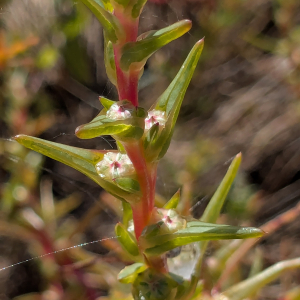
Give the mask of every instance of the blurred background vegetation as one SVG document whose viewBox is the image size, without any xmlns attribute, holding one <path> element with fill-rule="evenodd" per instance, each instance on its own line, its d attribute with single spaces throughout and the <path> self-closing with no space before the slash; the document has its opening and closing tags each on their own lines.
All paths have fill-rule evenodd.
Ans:
<svg viewBox="0 0 300 300">
<path fill-rule="evenodd" d="M 183 18 L 192 19 L 193 27 L 190 33 L 160 50 L 149 59 L 140 83 L 140 105 L 148 108 L 172 80 L 193 44 L 205 35 L 205 46 L 201 61 L 185 98 L 172 144 L 160 167 L 157 187 L 158 199 L 168 199 L 180 187 L 187 212 L 199 217 L 225 172 L 232 157 L 241 151 L 243 155 L 242 169 L 230 194 L 223 216 L 227 223 L 259 226 L 297 205 L 300 194 L 300 2 L 296 0 L 183 0 L 161 1 L 148 2 L 142 15 L 140 32 L 161 28 Z M 100 109 L 99 94 L 117 101 L 117 92 L 107 79 L 104 68 L 102 32 L 99 23 L 80 2 L 68 0 L 0 0 L 0 261 L 0 268 L 67 247 L 114 236 L 113 228 L 120 215 L 119 203 L 83 175 L 64 165 L 43 157 L 22 147 L 11 140 L 12 136 L 23 133 L 66 144 L 85 148 L 110 149 L 115 147 L 110 138 L 80 141 L 73 133 L 77 126 L 90 121 Z M 116 283 L 116 274 L 123 264 L 130 261 L 112 239 L 72 249 L 21 264 L 0 272 L 0 300 L 9 299 L 30 293 L 28 297 L 23 296 L 17 299 L 58 299 L 62 295 L 67 299 L 89 299 L 106 296 L 113 289 L 118 296 L 112 299 L 124 298 L 127 291 Z M 280 260 L 300 256 L 300 218 L 296 218 L 263 240 L 256 251 L 243 259 L 235 273 L 234 280 L 244 279 L 256 257 L 256 265 L 266 267 Z M 262 290 L 256 299 L 292 299 L 281 296 L 300 284 L 300 271 L 286 275 Z M 213 243 L 207 255 L 219 247 L 219 243 Z"/>
</svg>

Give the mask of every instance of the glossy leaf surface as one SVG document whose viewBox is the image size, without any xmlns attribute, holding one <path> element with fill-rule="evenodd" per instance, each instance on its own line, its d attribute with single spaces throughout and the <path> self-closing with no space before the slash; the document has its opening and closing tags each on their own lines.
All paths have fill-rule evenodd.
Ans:
<svg viewBox="0 0 300 300">
<path fill-rule="evenodd" d="M 147 155 L 149 156 L 150 160 L 161 159 L 166 152 L 169 146 L 177 119 L 182 102 L 186 91 L 198 62 L 204 45 L 204 41 L 203 39 L 198 42 L 195 45 L 192 49 L 175 78 L 163 94 L 159 98 L 157 102 L 152 109 L 158 110 L 165 112 L 167 116 L 167 121 L 164 128 L 156 140 L 147 151 Z"/>
<path fill-rule="evenodd" d="M 140 69 L 142 68 L 146 62 L 147 58 L 153 54 L 156 51 L 170 42 L 176 39 L 181 36 L 185 33 L 190 30 L 191 26 L 191 21 L 187 20 L 183 20 L 176 23 L 167 27 L 157 31 L 153 31 L 145 38 L 141 40 L 134 42 L 128 43 L 124 46 L 122 50 L 121 63 L 121 68 L 127 71 L 132 63 L 141 63 Z"/>
<path fill-rule="evenodd" d="M 69 146 L 44 140 L 37 138 L 24 135 L 19 135 L 15 137 L 15 140 L 24 146 L 30 149 L 56 160 L 61 162 L 79 171 L 84 174 L 104 188 L 110 193 L 118 198 L 125 199 L 127 200 L 132 198 L 130 193 L 121 189 L 113 183 L 105 180 L 98 175 L 95 168 L 96 163 L 103 158 L 104 155 L 107 151 L 90 150 L 79 148 Z"/>
<path fill-rule="evenodd" d="M 188 222 L 187 228 L 178 231 L 172 234 L 166 234 L 153 237 L 147 239 L 145 243 L 149 245 L 145 252 L 148 255 L 160 255 L 175 248 L 191 243 L 195 242 L 211 240 L 230 239 L 239 239 L 259 237 L 263 235 L 263 233 L 260 229 L 249 227 L 239 227 L 227 225 L 221 225 L 199 222 L 201 221 L 194 221 L 192 222 Z"/>
<path fill-rule="evenodd" d="M 143 126 L 142 120 L 139 118 L 131 118 L 124 120 L 113 120 L 106 117 L 106 115 L 100 114 L 89 123 L 85 124 L 78 127 L 75 132 L 78 137 L 82 139 L 89 139 L 101 136 L 102 135 L 116 135 L 120 138 L 132 138 L 136 139 L 140 138 L 143 134 L 143 128 L 139 126 Z"/>
</svg>

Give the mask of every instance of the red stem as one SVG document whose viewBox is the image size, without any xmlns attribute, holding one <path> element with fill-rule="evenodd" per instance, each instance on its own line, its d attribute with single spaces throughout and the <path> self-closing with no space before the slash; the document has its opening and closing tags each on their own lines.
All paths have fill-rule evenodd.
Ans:
<svg viewBox="0 0 300 300">
<path fill-rule="evenodd" d="M 133 19 L 126 16 L 123 11 L 114 10 L 114 14 L 120 22 L 125 33 L 125 37 L 124 40 L 119 41 L 119 43 L 114 46 L 114 52 L 116 69 L 117 83 L 117 87 L 120 101 L 126 99 L 130 101 L 134 106 L 138 106 L 138 90 L 139 70 L 131 69 L 127 71 L 123 71 L 120 65 L 121 53 L 122 48 L 126 43 L 131 42 L 135 42 L 138 34 L 138 30 L 139 18 Z"/>
<path fill-rule="evenodd" d="M 128 98 L 132 103 L 133 105 L 137 107 L 138 105 L 138 85 L 140 69 L 137 70 L 129 70 L 128 87 Z"/>
<path fill-rule="evenodd" d="M 142 195 L 140 201 L 131 205 L 133 214 L 133 219 L 136 238 L 138 240 L 141 235 L 143 230 L 149 223 L 154 206 L 155 194 L 155 188 L 157 172 L 157 163 L 147 163 L 145 157 L 144 148 L 141 140 L 128 143 L 123 143 L 124 148 L 134 167 L 136 172 Z M 114 46 L 114 52 L 116 69 L 117 83 L 117 87 L 120 101 L 126 99 L 130 101 L 134 106 L 138 107 L 138 85 L 140 70 L 138 67 L 130 66 L 128 71 L 122 70 L 120 63 L 122 52 L 122 48 L 127 42 L 136 42 L 138 31 L 138 26 L 139 18 L 135 19 L 127 18 L 126 14 L 121 10 L 115 10 L 114 13 L 120 22 L 125 32 L 125 39 Z M 148 265 L 162 273 L 167 273 L 168 271 L 165 257 L 158 257 L 148 260 Z"/>
<path fill-rule="evenodd" d="M 154 207 L 155 193 L 155 188 L 157 172 L 157 163 L 152 163 L 150 164 L 146 162 L 145 158 L 143 145 L 141 141 L 133 143 L 123 143 L 124 147 L 129 157 L 135 168 L 140 186 L 142 195 L 141 199 L 138 203 L 132 204 L 133 218 L 135 233 L 137 240 L 139 239 L 143 230 L 149 223 L 150 218 Z M 149 266 L 155 269 L 159 272 L 164 273 L 168 273 L 168 268 L 165 256 L 159 256 L 146 259 Z"/>
<path fill-rule="evenodd" d="M 139 202 L 139 203 L 131 205 L 133 214 L 133 218 L 135 234 L 137 239 L 138 240 L 144 228 L 147 226 L 149 218 L 147 211 L 147 207 L 143 201 Z"/>
<path fill-rule="evenodd" d="M 136 238 L 138 239 L 140 236 L 144 227 L 148 225 L 151 213 L 154 207 L 155 192 L 156 176 L 156 164 L 148 164 L 145 159 L 143 146 L 141 141 L 131 143 L 123 143 L 128 156 L 133 164 L 135 168 L 140 186 L 142 195 L 140 202 L 132 205 L 133 214 L 133 218 L 135 229 Z"/>
<path fill-rule="evenodd" d="M 154 206 L 155 187 L 156 175 L 156 166 L 149 165 L 145 160 L 144 152 L 142 142 L 138 141 L 139 142 L 127 143 L 124 144 L 125 149 L 135 168 L 140 186 L 142 195 L 142 198 L 140 202 L 132 205 L 133 216 L 136 238 L 139 238 L 145 226 L 147 226 L 149 221 L 152 210 Z M 120 63 L 122 51 L 122 47 L 129 42 L 135 42 L 137 38 L 139 18 L 134 19 L 127 16 L 122 9 L 115 9 L 114 14 L 118 19 L 121 24 L 124 31 L 124 39 L 119 41 L 114 47 L 118 94 L 119 94 L 119 100 L 129 100 L 134 106 L 138 107 L 138 83 L 140 70 L 132 67 L 126 71 L 122 70 Z"/>
</svg>

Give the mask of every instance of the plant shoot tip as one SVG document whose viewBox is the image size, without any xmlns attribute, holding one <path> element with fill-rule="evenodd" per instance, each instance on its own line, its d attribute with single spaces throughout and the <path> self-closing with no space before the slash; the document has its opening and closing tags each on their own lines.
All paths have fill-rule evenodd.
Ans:
<svg viewBox="0 0 300 300">
<path fill-rule="evenodd" d="M 80 133 L 81 127 L 82 126 L 78 126 L 75 130 L 75 135 L 78 137 Z"/>
<path fill-rule="evenodd" d="M 203 37 L 203 38 L 199 40 L 196 44 L 200 44 L 204 43 L 205 37 Z"/>
<path fill-rule="evenodd" d="M 242 153 L 240 151 L 236 156 L 236 158 L 241 158 L 242 157 Z"/>
<path fill-rule="evenodd" d="M 25 135 L 19 134 L 11 138 L 14 140 L 17 140 L 23 137 Z"/>
</svg>

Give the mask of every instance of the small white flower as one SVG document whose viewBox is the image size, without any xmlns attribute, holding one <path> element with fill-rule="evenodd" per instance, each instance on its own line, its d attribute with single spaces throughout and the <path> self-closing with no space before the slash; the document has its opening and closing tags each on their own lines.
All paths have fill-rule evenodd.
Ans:
<svg viewBox="0 0 300 300">
<path fill-rule="evenodd" d="M 113 152 L 109 152 L 104 155 L 103 159 L 96 164 L 96 170 L 99 176 L 103 178 L 108 178 L 112 180 L 112 179 L 117 178 L 123 176 L 129 176 L 134 174 L 135 170 L 131 161 L 127 155 L 125 154 L 117 153 Z"/>
<path fill-rule="evenodd" d="M 171 209 L 165 210 L 167 209 L 158 209 L 158 211 L 161 215 L 162 216 L 162 220 L 171 232 L 174 232 L 178 230 L 182 229 L 186 227 L 186 220 L 180 216 L 178 214 L 175 210 Z"/>
<path fill-rule="evenodd" d="M 157 123 L 161 126 L 164 127 L 166 122 L 166 119 L 165 112 L 160 110 L 151 110 L 153 111 L 149 111 L 148 114 L 147 118 L 145 120 L 145 130 L 149 130 L 153 125 Z"/>
<path fill-rule="evenodd" d="M 135 108 L 129 101 L 120 101 L 118 102 L 113 104 L 108 110 L 106 114 L 106 115 L 109 119 L 118 120 L 124 120 L 132 117 L 132 113 Z"/>
</svg>

